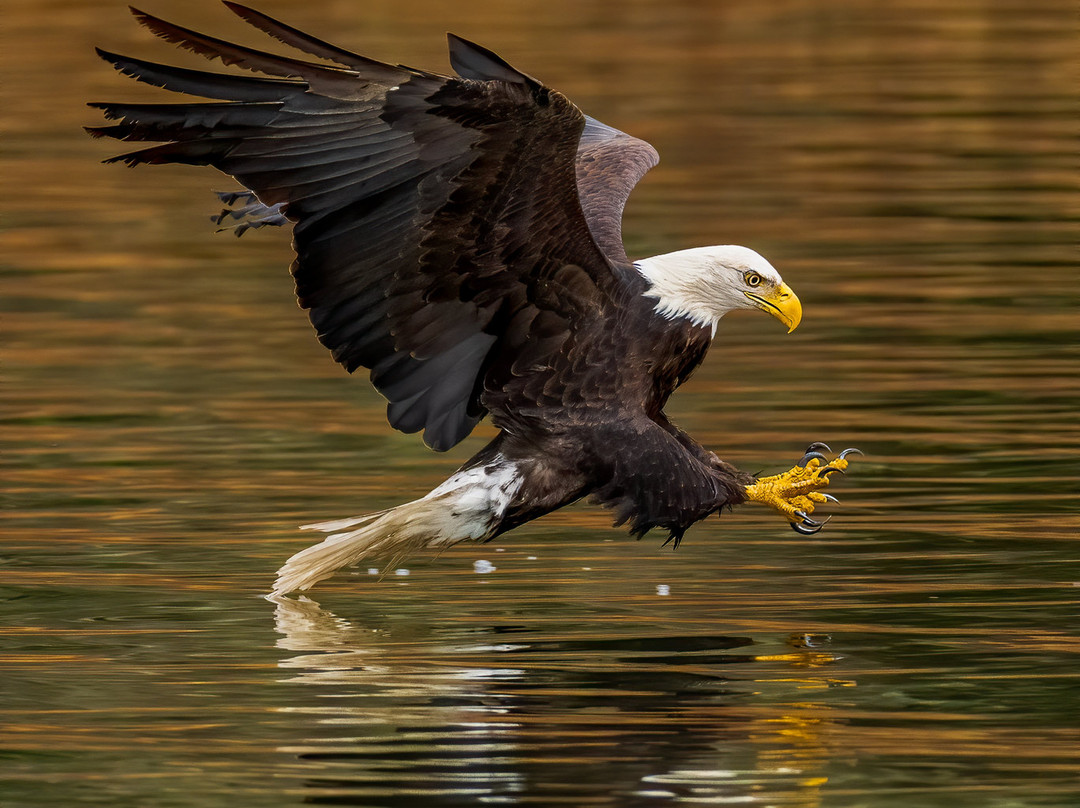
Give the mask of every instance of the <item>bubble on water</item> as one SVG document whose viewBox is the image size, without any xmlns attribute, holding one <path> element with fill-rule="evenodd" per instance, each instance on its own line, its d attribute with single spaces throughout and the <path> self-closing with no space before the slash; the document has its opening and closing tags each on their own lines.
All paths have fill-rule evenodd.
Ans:
<svg viewBox="0 0 1080 808">
<path fill-rule="evenodd" d="M 660 584 L 656 585 L 656 595 L 663 596 L 668 596 L 670 593 L 670 586 L 666 584 Z"/>
<path fill-rule="evenodd" d="M 381 571 L 377 568 L 368 568 L 367 570 L 367 574 L 370 575 L 378 575 Z"/>
<path fill-rule="evenodd" d="M 496 568 L 492 563 L 486 560 L 476 560 L 473 565 L 474 572 L 482 574 L 494 572 Z"/>
<path fill-rule="evenodd" d="M 410 575 L 410 570 L 405 568 L 399 568 L 395 570 L 395 575 L 400 576 L 406 576 Z"/>
</svg>

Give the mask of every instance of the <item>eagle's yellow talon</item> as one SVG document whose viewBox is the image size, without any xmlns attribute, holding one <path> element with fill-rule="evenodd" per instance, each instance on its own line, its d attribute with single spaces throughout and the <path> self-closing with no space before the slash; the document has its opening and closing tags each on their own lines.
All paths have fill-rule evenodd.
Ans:
<svg viewBox="0 0 1080 808">
<path fill-rule="evenodd" d="M 837 472 L 844 473 L 851 462 L 845 456 L 861 451 L 848 449 L 829 462 L 817 449 L 829 449 L 823 444 L 813 444 L 797 466 L 784 473 L 760 479 L 745 488 L 747 501 L 758 502 L 770 506 L 790 522 L 793 529 L 802 534 L 816 533 L 825 524 L 809 518 L 817 505 L 828 502 L 837 502 L 836 498 L 819 491 L 830 485 L 830 474 Z"/>
</svg>

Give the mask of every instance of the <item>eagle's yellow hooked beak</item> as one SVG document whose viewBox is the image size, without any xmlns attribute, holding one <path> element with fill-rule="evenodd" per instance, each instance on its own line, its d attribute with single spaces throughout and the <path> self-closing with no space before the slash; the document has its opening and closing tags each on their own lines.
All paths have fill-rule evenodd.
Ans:
<svg viewBox="0 0 1080 808">
<path fill-rule="evenodd" d="M 802 315 L 802 309 L 800 300 L 790 287 L 785 283 L 768 290 L 763 289 L 761 293 L 743 292 L 751 300 L 755 306 L 775 317 L 788 327 L 788 333 L 794 331 L 801 321 Z"/>
</svg>

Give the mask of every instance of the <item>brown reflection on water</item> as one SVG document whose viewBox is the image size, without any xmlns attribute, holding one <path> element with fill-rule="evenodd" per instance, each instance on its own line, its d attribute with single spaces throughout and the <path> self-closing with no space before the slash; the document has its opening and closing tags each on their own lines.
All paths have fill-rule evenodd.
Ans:
<svg viewBox="0 0 1080 808">
<path fill-rule="evenodd" d="M 745 637 L 698 634 L 660 638 L 627 636 L 628 625 L 612 626 L 600 636 L 549 631 L 547 640 L 522 626 L 470 633 L 453 642 L 415 635 L 402 642 L 384 629 L 359 626 L 306 600 L 279 602 L 276 616 L 279 646 L 295 654 L 280 662 L 294 682 L 334 698 L 316 706 L 286 708 L 325 728 L 314 739 L 281 748 L 307 764 L 312 800 L 391 796 L 396 782 L 394 762 L 407 747 L 429 764 L 422 775 L 422 788 L 460 788 L 464 784 L 451 760 L 470 767 L 467 783 L 489 794 L 513 793 L 521 784 L 539 785 L 546 765 L 576 771 L 568 786 L 545 783 L 551 800 L 573 794 L 584 804 L 607 804 L 611 795 L 597 785 L 640 781 L 635 795 L 708 801 L 765 798 L 787 805 L 816 806 L 843 797 L 866 798 L 865 790 L 848 785 L 835 767 L 855 755 L 886 759 L 905 748 L 909 766 L 931 765 L 942 759 L 979 759 L 994 770 L 1033 777 L 1065 775 L 1076 762 L 1074 731 L 989 728 L 967 712 L 920 709 L 917 727 L 900 716 L 912 706 L 885 698 L 871 707 L 859 702 L 856 687 L 873 687 L 873 679 L 909 678 L 938 671 L 885 668 L 872 671 L 829 650 L 802 648 L 775 653 L 746 653 L 754 643 Z M 971 795 L 958 783 L 932 787 L 938 800 L 952 792 Z M 748 697 L 752 691 L 771 694 L 765 704 Z M 548 699 L 556 693 L 564 710 L 550 710 Z M 912 785 L 900 792 L 911 796 L 931 789 Z M 606 768 L 595 778 L 584 771 L 597 765 Z M 834 695 L 852 687 L 848 699 Z"/>
<path fill-rule="evenodd" d="M 260 600 L 281 560 L 309 541 L 293 525 L 379 509 L 427 492 L 491 433 L 443 457 L 386 428 L 379 396 L 332 365 L 289 295 L 287 233 L 215 236 L 207 219 L 226 180 L 182 168 L 134 171 L 98 164 L 111 148 L 82 136 L 92 99 L 162 100 L 161 93 L 118 78 L 92 56 L 92 45 L 197 67 L 204 64 L 140 33 L 120 3 L 14 0 L 5 6 L 0 219 L 4 390 L 0 421 L 3 520 L 0 732 L 11 764 L 0 802 L 59 804 L 476 804 L 479 795 L 524 803 L 629 806 L 740 800 L 782 806 L 1061 806 L 1080 789 L 1076 701 L 1080 439 L 1080 289 L 1076 282 L 1075 8 L 1057 0 L 676 2 L 356 3 L 259 3 L 267 12 L 377 56 L 440 69 L 447 29 L 487 44 L 568 94 L 596 117 L 654 142 L 663 161 L 634 194 L 624 225 L 633 255 L 732 240 L 770 256 L 806 303 L 805 323 L 790 338 L 759 317 L 730 318 L 708 362 L 671 404 L 679 423 L 751 471 L 785 468 L 813 438 L 868 451 L 836 489 L 843 503 L 828 530 L 807 541 L 762 512 L 744 511 L 699 525 L 676 554 L 608 529 L 608 514 L 581 504 L 516 533 L 499 547 L 461 547 L 379 582 L 362 571 L 330 581 L 312 602 L 273 607 Z M 264 44 L 215 3 L 161 2 L 146 9 L 213 33 Z M 497 565 L 487 577 L 472 572 L 477 557 Z"/>
</svg>

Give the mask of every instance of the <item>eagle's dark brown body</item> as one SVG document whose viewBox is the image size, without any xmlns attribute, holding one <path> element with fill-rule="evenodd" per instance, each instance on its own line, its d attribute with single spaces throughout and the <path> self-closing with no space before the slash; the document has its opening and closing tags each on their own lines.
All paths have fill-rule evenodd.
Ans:
<svg viewBox="0 0 1080 808">
<path fill-rule="evenodd" d="M 616 523 L 630 522 L 632 531 L 639 535 L 655 527 L 666 528 L 677 543 L 687 527 L 721 508 L 743 502 L 742 486 L 753 479 L 717 458 L 668 421 L 662 410 L 669 396 L 701 362 L 711 340 L 707 329 L 657 317 L 640 295 L 623 318 L 620 328 L 584 332 L 591 341 L 571 345 L 552 367 L 513 380 L 492 403 L 493 420 L 504 431 L 466 466 L 485 464 L 497 454 L 516 460 L 528 480 L 494 536 L 587 495 L 616 511 Z M 610 357 L 620 356 L 619 371 Z"/>
</svg>

